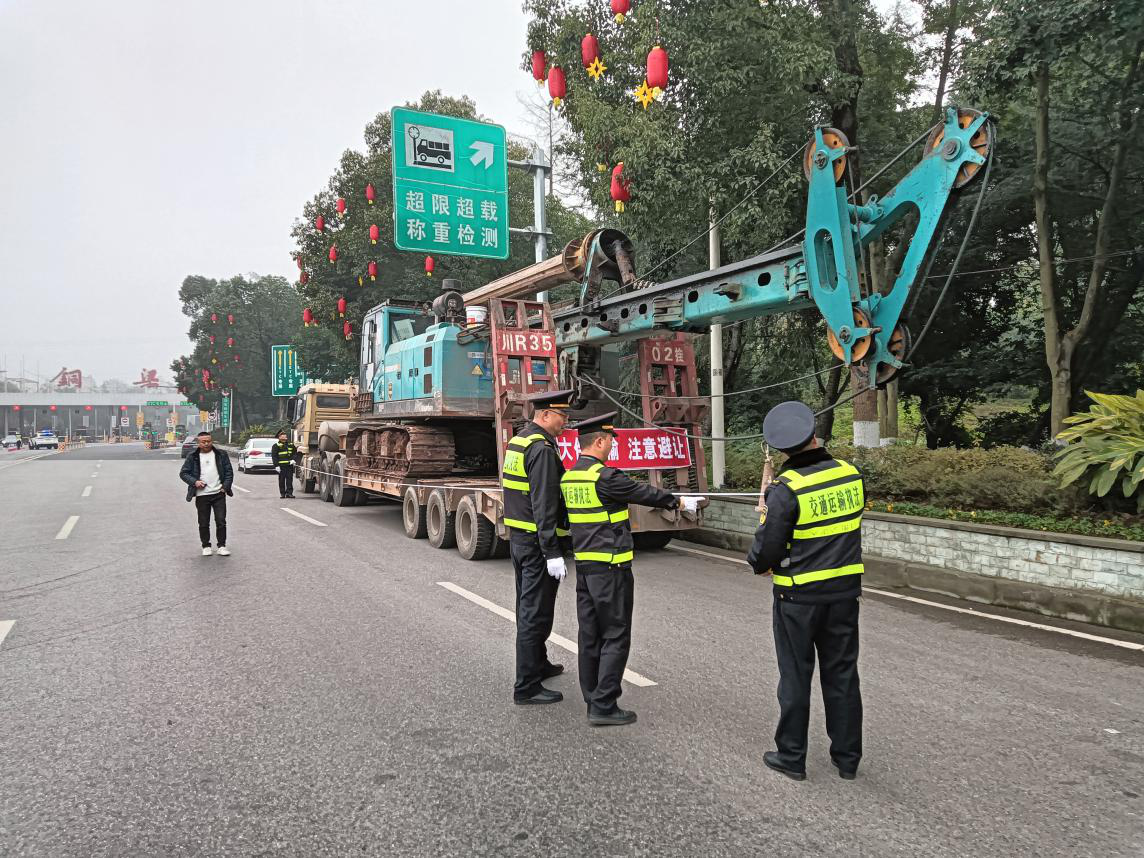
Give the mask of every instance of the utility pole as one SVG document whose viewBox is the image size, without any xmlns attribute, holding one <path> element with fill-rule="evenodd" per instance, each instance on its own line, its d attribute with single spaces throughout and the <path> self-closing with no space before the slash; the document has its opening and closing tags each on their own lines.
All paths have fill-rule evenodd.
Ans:
<svg viewBox="0 0 1144 858">
<path fill-rule="evenodd" d="M 712 472 L 712 487 L 718 489 L 725 485 L 725 423 L 723 389 L 723 327 L 721 323 L 711 325 L 710 332 L 711 396 Z M 720 233 L 713 208 L 710 217 L 709 246 L 709 267 L 713 270 L 721 267 L 721 248 Z"/>
<path fill-rule="evenodd" d="M 530 172 L 533 177 L 533 193 L 534 213 L 532 226 L 527 228 L 510 228 L 510 233 L 515 234 L 532 235 L 535 252 L 534 257 L 536 262 L 544 262 L 547 258 L 547 239 L 548 233 L 546 215 L 546 200 L 545 177 L 552 172 L 551 162 L 539 144 L 535 144 L 528 161 L 508 160 L 508 166 Z M 537 293 L 537 301 L 548 301 L 548 291 Z"/>
</svg>

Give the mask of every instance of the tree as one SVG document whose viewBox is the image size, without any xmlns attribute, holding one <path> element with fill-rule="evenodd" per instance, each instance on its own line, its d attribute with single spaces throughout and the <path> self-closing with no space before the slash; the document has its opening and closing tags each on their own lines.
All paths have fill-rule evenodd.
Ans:
<svg viewBox="0 0 1144 858">
<path fill-rule="evenodd" d="M 223 281 L 193 275 L 185 278 L 179 292 L 184 314 L 191 319 L 187 335 L 194 345 L 192 353 L 176 359 L 171 365 L 179 390 L 204 411 L 218 407 L 223 387 L 235 390 L 232 419 L 242 425 L 278 418 L 279 404 L 271 395 L 270 346 L 292 342 L 300 310 L 296 294 L 285 279 L 277 276 L 239 276 Z M 212 384 L 209 388 L 203 383 L 202 370 L 209 371 Z M 226 344 L 228 339 L 234 339 L 233 347 Z"/>
<path fill-rule="evenodd" d="M 1033 6 L 1016 0 L 1005 0 L 982 27 L 977 62 L 977 87 L 990 94 L 1009 116 L 1032 130 L 1032 146 L 1014 146 L 1032 166 L 1029 175 L 1033 203 L 1045 355 L 1050 381 L 1050 432 L 1056 437 L 1075 406 L 1082 387 L 1098 368 L 1144 281 L 1144 253 L 1140 252 L 1139 218 L 1144 211 L 1144 163 L 1140 143 L 1140 116 L 1144 101 L 1144 7 L 1136 0 L 1049 0 Z"/>
<path fill-rule="evenodd" d="M 426 277 L 422 255 L 398 251 L 393 245 L 393 209 L 391 169 L 392 126 L 389 112 L 380 114 L 365 127 L 365 152 L 346 150 L 327 186 L 304 205 L 302 218 L 294 222 L 292 233 L 307 282 L 296 285 L 302 306 L 311 309 L 317 324 L 303 328 L 297 315 L 293 327 L 301 364 L 311 376 L 336 381 L 356 378 L 360 367 L 357 336 L 347 340 L 343 334 L 343 322 L 349 321 L 357 333 L 367 311 L 388 298 L 427 302 L 440 293 L 444 278 L 457 279 L 462 290 L 474 288 L 502 275 L 534 264 L 534 251 L 531 242 L 521 237 L 512 241 L 510 258 L 503 261 L 458 257 L 437 257 L 433 277 Z M 546 201 L 551 251 L 557 254 L 569 240 L 583 237 L 590 229 L 588 222 L 551 197 Z M 418 102 L 406 105 L 412 109 L 486 122 L 469 97 L 452 98 L 437 91 L 425 93 Z M 532 177 L 520 171 L 509 170 L 509 215 L 511 224 L 523 226 L 533 222 Z M 523 160 L 531 153 L 523 144 L 509 142 L 509 158 Z M 339 196 L 347 201 L 346 215 L 338 217 L 335 204 Z M 368 204 L 364 194 L 367 183 L 373 185 L 376 195 L 373 205 Z M 335 310 L 339 297 L 348 301 L 344 319 Z M 370 225 L 377 225 L 381 236 L 375 245 L 369 237 Z M 318 231 L 314 224 L 319 215 L 325 219 L 325 231 Z M 376 280 L 367 273 L 370 261 L 377 264 Z M 329 262 L 330 247 L 337 245 L 337 261 Z"/>
</svg>

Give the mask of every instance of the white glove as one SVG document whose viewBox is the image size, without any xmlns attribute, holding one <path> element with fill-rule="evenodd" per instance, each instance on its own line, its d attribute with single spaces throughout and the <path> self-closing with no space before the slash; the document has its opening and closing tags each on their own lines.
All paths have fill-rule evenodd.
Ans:
<svg viewBox="0 0 1144 858">
<path fill-rule="evenodd" d="M 546 560 L 548 574 L 559 582 L 564 580 L 567 570 L 564 558 L 562 556 Z"/>
<path fill-rule="evenodd" d="M 694 513 L 698 510 L 700 502 L 704 499 L 700 496 L 693 496 L 685 495 L 679 497 L 680 508 L 683 512 Z"/>
</svg>

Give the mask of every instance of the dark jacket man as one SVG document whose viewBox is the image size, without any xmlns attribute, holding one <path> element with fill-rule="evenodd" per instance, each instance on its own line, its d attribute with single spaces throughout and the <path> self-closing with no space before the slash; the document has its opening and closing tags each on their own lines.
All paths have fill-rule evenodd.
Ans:
<svg viewBox="0 0 1144 858">
<path fill-rule="evenodd" d="M 195 483 L 200 479 L 200 465 L 198 451 L 192 451 L 183 461 L 180 473 L 180 479 L 188 485 L 186 497 L 187 502 L 192 501 L 196 495 Z M 233 496 L 233 468 L 228 454 L 216 447 L 212 447 L 219 474 L 221 478 L 224 493 L 228 496 Z"/>
<path fill-rule="evenodd" d="M 814 436 L 814 414 L 801 402 L 787 402 L 774 407 L 763 422 L 768 443 L 787 452 L 789 457 L 765 493 L 765 512 L 747 559 L 757 574 L 772 574 L 774 586 L 772 618 L 779 677 L 780 719 L 775 735 L 777 750 L 764 753 L 765 765 L 799 781 L 805 778 L 811 685 L 817 652 L 831 759 L 844 779 L 854 778 L 861 756 L 862 705 L 858 673 L 858 615 L 862 573 L 861 522 L 865 501 L 863 480 L 856 467 L 830 456 Z"/>
</svg>

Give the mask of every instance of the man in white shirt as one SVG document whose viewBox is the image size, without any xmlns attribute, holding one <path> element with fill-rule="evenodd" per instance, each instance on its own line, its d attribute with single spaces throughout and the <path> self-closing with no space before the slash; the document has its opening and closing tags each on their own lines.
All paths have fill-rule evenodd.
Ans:
<svg viewBox="0 0 1144 858">
<path fill-rule="evenodd" d="M 214 553 L 210 538 L 210 519 L 213 510 L 216 532 L 217 554 L 228 557 L 231 553 L 227 546 L 226 497 L 232 494 L 233 470 L 229 457 L 224 451 L 214 448 L 211 433 L 202 432 L 197 435 L 198 452 L 185 458 L 179 477 L 188 485 L 187 502 L 194 500 L 197 508 L 199 532 L 203 556 L 210 556 Z"/>
</svg>

